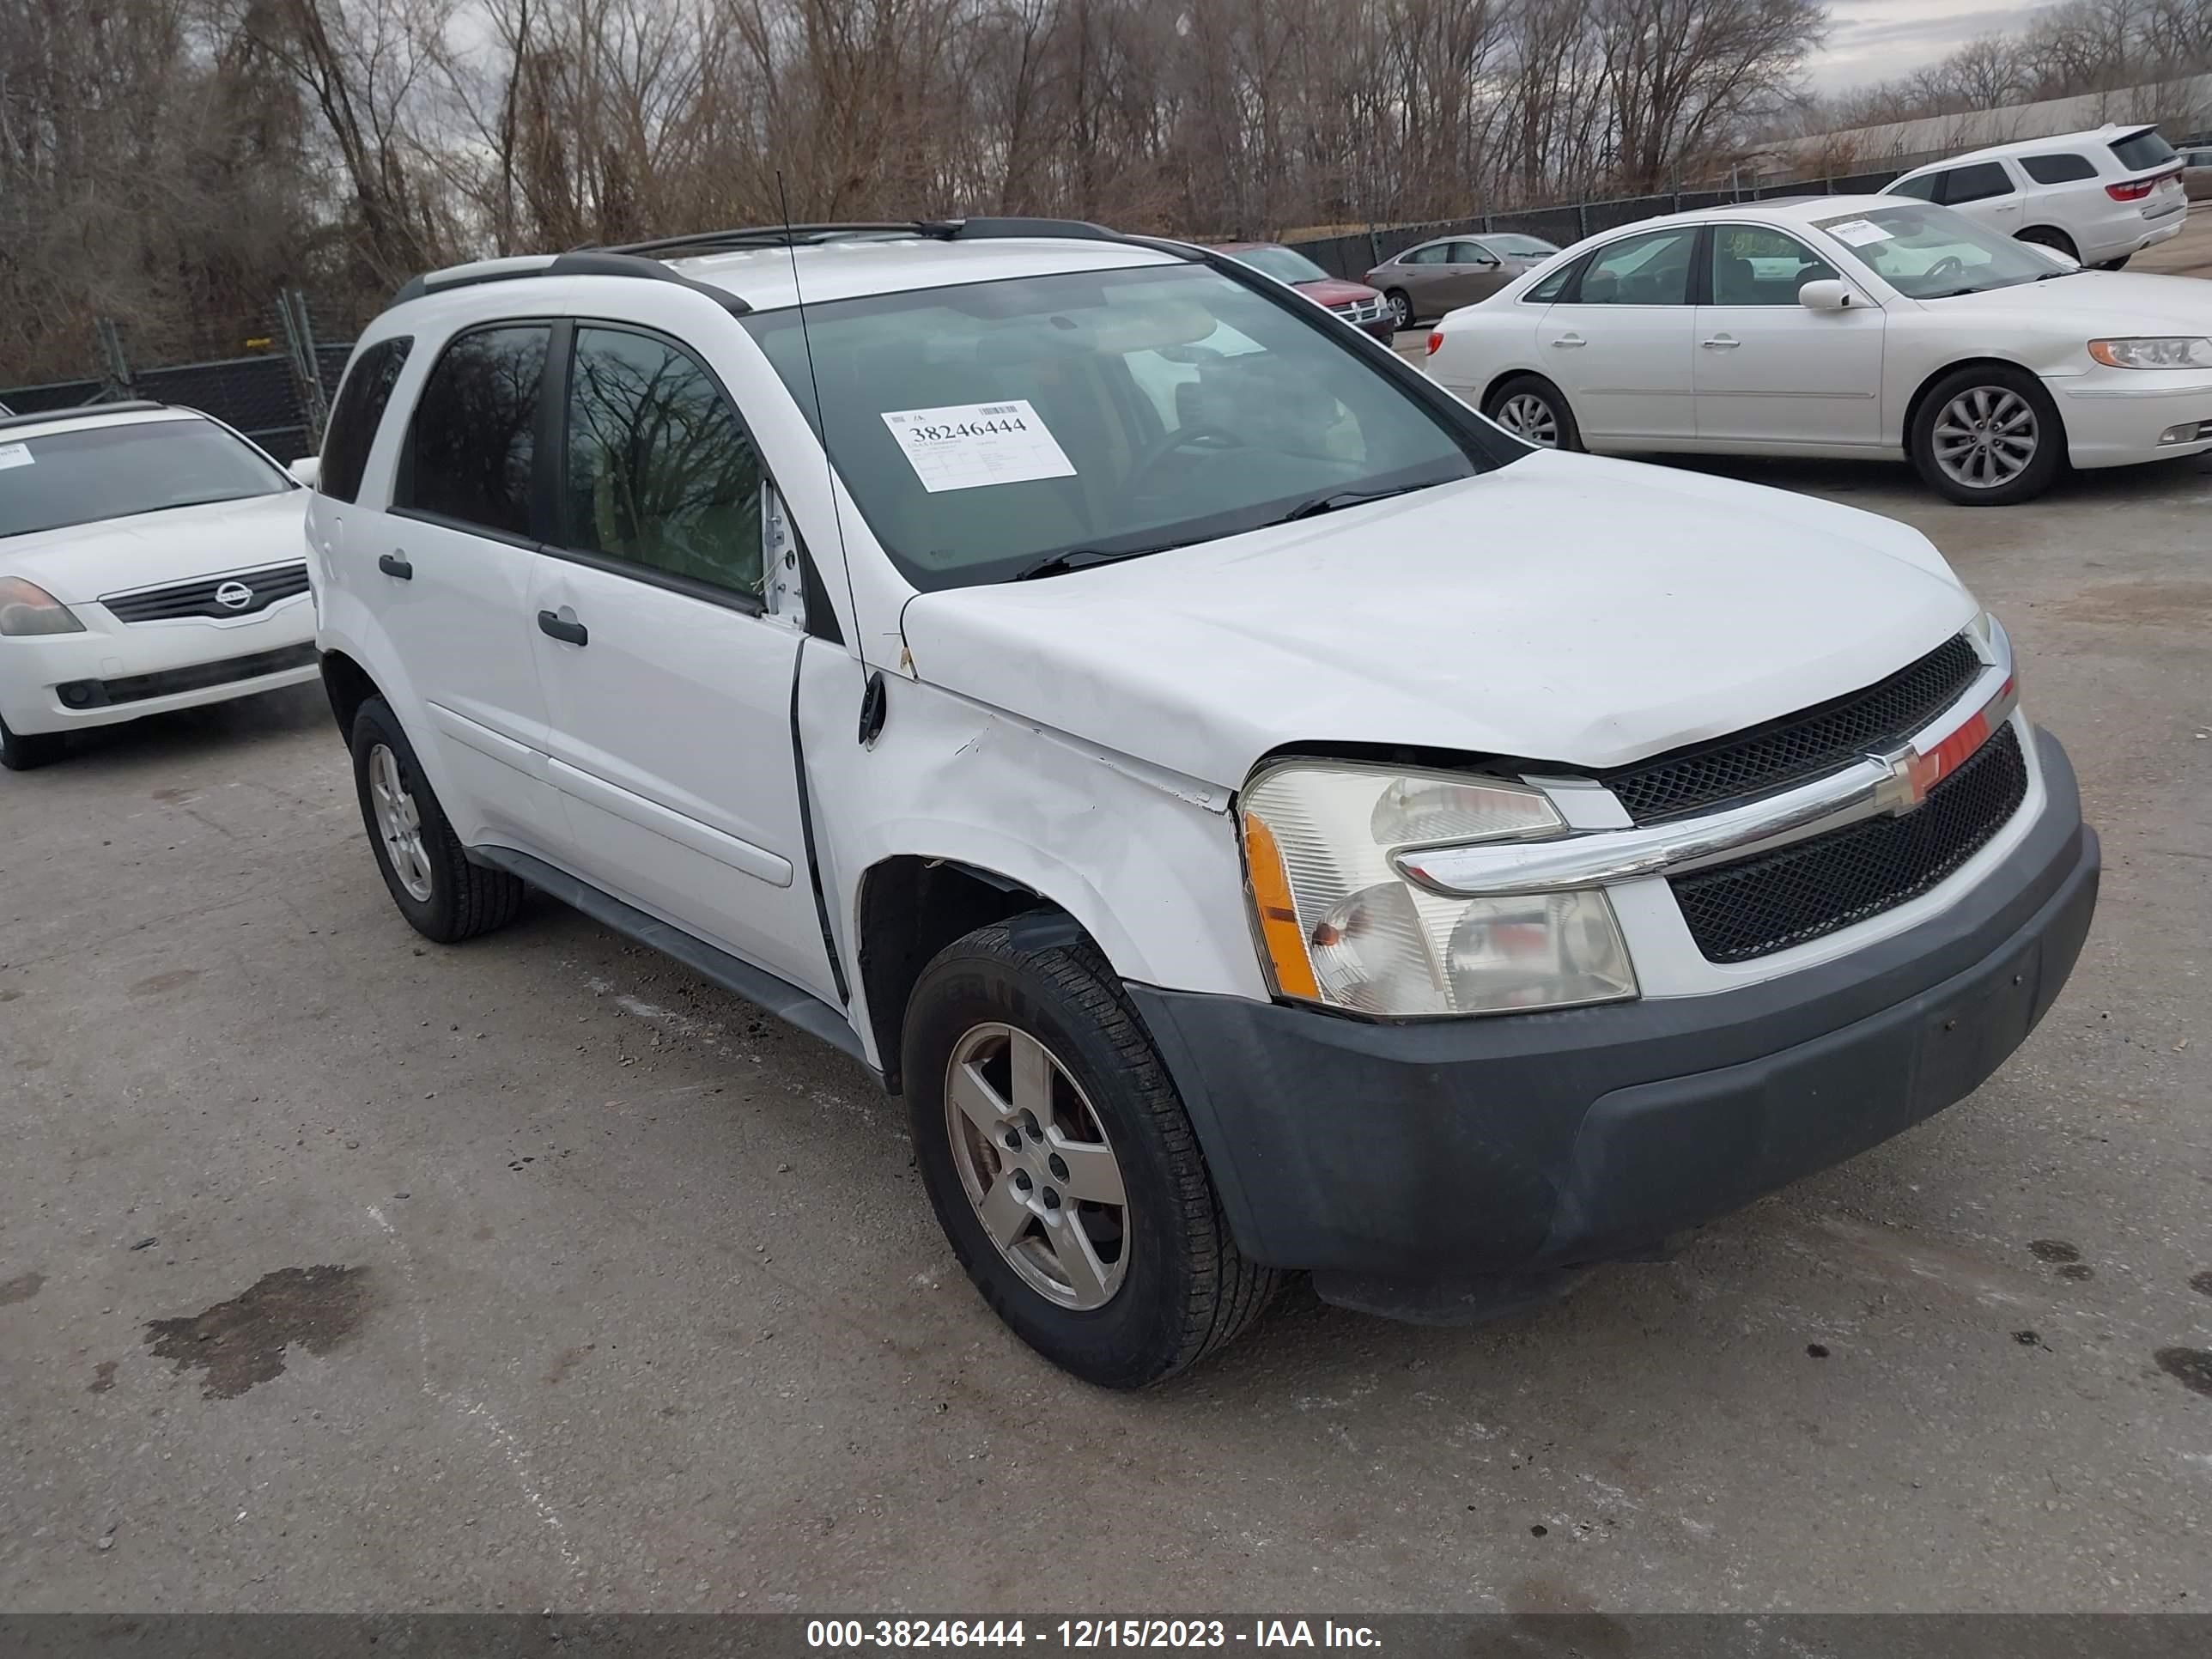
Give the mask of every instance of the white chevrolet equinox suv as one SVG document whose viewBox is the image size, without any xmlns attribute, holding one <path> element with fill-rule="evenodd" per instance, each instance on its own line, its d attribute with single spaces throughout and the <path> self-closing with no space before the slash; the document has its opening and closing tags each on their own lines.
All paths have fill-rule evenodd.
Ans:
<svg viewBox="0 0 2212 1659">
<path fill-rule="evenodd" d="M 1167 1377 L 1244 1329 L 1291 1271 L 1338 1304 L 1418 1321 L 1468 1321 L 1525 1304 L 1886 1138 L 1968 1094 L 2020 1043 L 2061 989 L 2092 918 L 2100 861 L 2063 751 L 2020 714 L 2009 641 L 1919 533 L 1874 515 L 1761 488 L 1523 446 L 1352 328 L 1224 256 L 1070 222 L 979 221 L 778 228 L 469 265 L 416 280 L 362 337 L 335 408 L 308 520 L 322 665 L 382 878 L 409 923 L 445 944 L 500 926 L 536 887 L 853 1054 L 908 1103 L 920 1170 L 952 1249 L 988 1303 L 1025 1341 L 1081 1378 L 1125 1388 Z"/>
</svg>

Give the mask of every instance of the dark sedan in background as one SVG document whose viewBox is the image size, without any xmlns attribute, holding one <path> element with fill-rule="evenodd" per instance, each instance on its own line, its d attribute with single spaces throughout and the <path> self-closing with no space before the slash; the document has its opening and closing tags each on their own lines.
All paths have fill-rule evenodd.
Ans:
<svg viewBox="0 0 2212 1659">
<path fill-rule="evenodd" d="M 1283 245 L 1260 243 L 1213 244 L 1214 250 L 1297 289 L 1339 317 L 1388 344 L 1395 339 L 1395 326 L 1383 296 L 1372 287 L 1334 277 L 1305 255 Z"/>
<path fill-rule="evenodd" d="M 1366 283 L 1383 295 L 1399 330 L 1485 298 L 1559 252 L 1555 246 L 1535 237 L 1510 233 L 1497 233 L 1479 236 L 1456 235 L 1436 239 L 1408 248 L 1367 272 Z"/>
</svg>

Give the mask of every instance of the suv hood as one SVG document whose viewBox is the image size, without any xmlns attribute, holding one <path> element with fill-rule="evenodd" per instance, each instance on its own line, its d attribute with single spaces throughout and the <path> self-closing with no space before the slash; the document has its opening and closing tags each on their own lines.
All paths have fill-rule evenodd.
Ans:
<svg viewBox="0 0 2212 1659">
<path fill-rule="evenodd" d="M 1324 307 L 1334 307 L 1378 298 L 1377 291 L 1364 283 L 1330 277 L 1297 284 L 1297 290 Z"/>
<path fill-rule="evenodd" d="M 1013 714 L 1211 784 L 1237 787 L 1260 757 L 1286 744 L 1400 744 L 1593 769 L 1618 765 L 1790 713 L 1879 680 L 1967 625 L 1978 607 L 1923 536 L 1891 520 L 1796 495 L 1621 461 L 1538 453 L 1476 477 L 1307 520 L 1042 580 L 923 592 L 906 605 L 902 628 L 917 678 Z"/>
<path fill-rule="evenodd" d="M 237 501 L 183 507 L 0 538 L 0 574 L 25 577 L 69 605 L 93 602 L 104 593 L 276 564 L 304 562 L 307 555 L 303 513 L 311 492 L 296 489 Z"/>
</svg>

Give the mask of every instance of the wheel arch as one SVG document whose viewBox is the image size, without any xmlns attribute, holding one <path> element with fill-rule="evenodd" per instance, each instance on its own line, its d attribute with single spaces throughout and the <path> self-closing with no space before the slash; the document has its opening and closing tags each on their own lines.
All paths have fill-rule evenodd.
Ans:
<svg viewBox="0 0 2212 1659">
<path fill-rule="evenodd" d="M 2033 368 L 2017 360 L 1989 354 L 1959 358 L 1946 363 L 1929 373 L 1913 391 L 1905 405 L 1899 441 L 1910 455 L 1913 433 L 1922 410 L 1934 388 L 1954 374 L 1970 368 L 2002 368 L 2021 374 L 2040 383 L 2040 378 Z M 2063 440 L 2066 435 L 2063 411 L 2057 410 L 2057 399 L 2051 399 Z"/>
<path fill-rule="evenodd" d="M 1571 411 L 1571 403 L 1558 383 L 1537 369 L 1516 366 L 1498 371 L 1482 387 L 1476 406 L 1479 410 L 1486 412 L 1491 401 L 1505 386 L 1516 380 L 1528 379 L 1539 380 L 1550 388 Z"/>
<path fill-rule="evenodd" d="M 893 1094 L 901 1091 L 903 1030 L 913 993 L 925 968 L 945 947 L 977 929 L 1018 917 L 1031 917 L 1042 937 L 1080 937 L 1097 942 L 1066 908 L 1029 884 L 994 871 L 956 860 L 899 854 L 882 860 L 862 873 L 857 902 L 860 939 L 858 966 L 870 1029 L 884 1085 Z"/>
<path fill-rule="evenodd" d="M 325 690 L 339 730 L 341 741 L 349 745 L 355 719 L 362 705 L 369 699 L 384 694 L 368 671 L 344 651 L 332 649 L 321 653 L 320 667 Z"/>
<path fill-rule="evenodd" d="M 2028 225 L 2014 234 L 2014 240 L 2042 246 L 2060 246 L 2060 250 L 2069 252 L 2078 260 L 2081 257 L 2079 241 L 2061 226 L 2045 223 Z"/>
</svg>

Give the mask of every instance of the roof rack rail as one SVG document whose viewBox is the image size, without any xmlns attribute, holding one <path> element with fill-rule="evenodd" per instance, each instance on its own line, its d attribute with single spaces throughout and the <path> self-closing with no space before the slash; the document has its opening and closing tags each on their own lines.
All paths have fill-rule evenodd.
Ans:
<svg viewBox="0 0 2212 1659">
<path fill-rule="evenodd" d="M 580 249 L 553 255 L 531 255 L 481 261 L 418 275 L 404 285 L 389 303 L 388 308 L 435 293 L 487 283 L 537 276 L 608 276 L 671 283 L 697 291 L 733 313 L 743 314 L 751 309 L 745 301 L 726 290 L 695 281 L 672 270 L 655 258 L 641 257 L 628 249 Z"/>
<path fill-rule="evenodd" d="M 23 427 L 58 420 L 91 415 L 163 411 L 170 408 L 168 404 L 149 399 L 130 399 L 76 405 L 40 411 L 18 413 L 0 418 L 0 430 Z"/>
<path fill-rule="evenodd" d="M 1012 216 L 978 216 L 958 219 L 866 222 L 825 222 L 733 228 L 639 242 L 606 250 L 612 253 L 660 258 L 754 246 L 814 246 L 844 238 L 901 236 L 945 241 L 1024 238 L 1097 240 L 1153 246 L 1152 239 L 1135 238 L 1094 222 L 1053 218 Z"/>
</svg>

